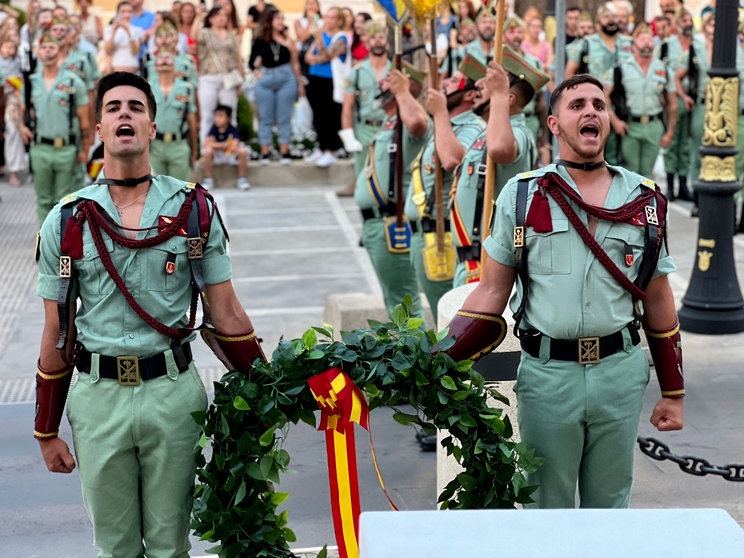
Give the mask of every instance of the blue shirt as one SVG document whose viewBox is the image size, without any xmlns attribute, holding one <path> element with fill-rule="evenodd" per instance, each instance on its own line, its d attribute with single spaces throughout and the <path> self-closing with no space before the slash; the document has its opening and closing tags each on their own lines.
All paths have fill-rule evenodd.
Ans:
<svg viewBox="0 0 744 558">
<path fill-rule="evenodd" d="M 155 13 L 145 10 L 144 10 L 140 16 L 133 14 L 131 18 L 131 24 L 145 31 L 151 28 L 155 21 Z M 138 59 L 142 58 L 146 54 L 147 45 L 146 41 L 142 46 L 139 54 Z"/>
<path fill-rule="evenodd" d="M 312 76 L 321 77 L 330 79 L 334 78 L 333 77 L 330 61 L 325 63 L 316 64 L 309 67 L 308 75 Z M 323 37 L 324 45 L 326 49 L 329 47 L 332 41 L 332 36 L 324 32 Z M 346 48 L 343 54 L 340 55 L 340 60 L 345 61 L 346 53 Z M 313 50 L 313 54 L 317 54 L 317 45 Z M 345 38 L 338 39 L 346 42 Z"/>
</svg>

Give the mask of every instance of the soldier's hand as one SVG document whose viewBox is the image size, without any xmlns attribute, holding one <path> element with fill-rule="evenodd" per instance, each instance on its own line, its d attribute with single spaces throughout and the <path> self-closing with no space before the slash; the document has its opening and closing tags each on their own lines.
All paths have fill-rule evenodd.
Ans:
<svg viewBox="0 0 744 558">
<path fill-rule="evenodd" d="M 59 473 L 71 473 L 74 469 L 76 465 L 75 461 L 66 442 L 60 438 L 55 438 L 47 440 L 38 440 L 44 460 L 49 471 Z"/>
<path fill-rule="evenodd" d="M 408 75 L 398 70 L 391 70 L 388 75 L 389 89 L 393 95 L 397 96 L 401 93 L 409 90 L 409 79 Z"/>
<path fill-rule="evenodd" d="M 659 431 L 664 431 L 681 430 L 683 427 L 683 398 L 661 398 L 654 408 L 650 421 Z"/>
<path fill-rule="evenodd" d="M 87 155 L 85 150 L 82 150 L 77 153 L 77 157 L 76 159 L 77 163 L 82 164 L 86 164 L 87 162 Z"/>
<path fill-rule="evenodd" d="M 613 119 L 615 120 L 611 120 L 611 124 L 614 131 L 621 137 L 625 137 L 628 131 L 628 124 L 618 118 Z"/>
<path fill-rule="evenodd" d="M 28 145 L 33 139 L 33 134 L 29 128 L 24 125 L 20 125 L 20 130 L 21 136 L 25 144 Z"/>
<path fill-rule="evenodd" d="M 682 99 L 684 104 L 687 111 L 691 111 L 695 103 L 691 97 L 683 94 Z"/>
<path fill-rule="evenodd" d="M 671 145 L 673 139 L 673 135 L 668 132 L 662 136 L 662 137 L 660 141 L 660 146 L 663 148 L 669 147 L 669 145 Z"/>
<path fill-rule="evenodd" d="M 427 109 L 432 116 L 443 112 L 447 113 L 447 101 L 445 95 L 441 92 L 435 89 L 429 88 L 426 103 L 427 105 Z"/>
<path fill-rule="evenodd" d="M 494 61 L 490 62 L 485 76 L 486 86 L 489 92 L 490 97 L 497 97 L 500 99 L 506 99 L 509 91 L 509 78 L 508 74 L 501 65 Z"/>
</svg>

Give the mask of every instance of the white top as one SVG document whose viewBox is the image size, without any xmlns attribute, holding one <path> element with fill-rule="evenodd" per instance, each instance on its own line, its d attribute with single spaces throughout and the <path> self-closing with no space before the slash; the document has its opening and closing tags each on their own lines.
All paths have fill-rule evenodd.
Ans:
<svg viewBox="0 0 744 558">
<path fill-rule="evenodd" d="M 332 36 L 331 44 L 340 39 L 345 39 L 346 49 L 345 55 L 341 55 L 334 58 L 330 61 L 333 81 L 333 100 L 337 103 L 341 104 L 343 100 L 346 77 L 350 71 L 352 63 L 351 45 L 352 39 L 350 33 L 341 31 Z"/>
<path fill-rule="evenodd" d="M 123 28 L 118 28 L 114 36 L 114 50 L 111 63 L 112 67 L 138 67 L 138 58 L 137 54 L 132 54 L 130 43 L 130 37 Z M 132 38 L 140 40 L 144 34 L 143 30 L 131 24 L 129 30 Z M 104 32 L 104 41 L 108 41 L 112 33 L 112 26 L 108 26 Z"/>
</svg>

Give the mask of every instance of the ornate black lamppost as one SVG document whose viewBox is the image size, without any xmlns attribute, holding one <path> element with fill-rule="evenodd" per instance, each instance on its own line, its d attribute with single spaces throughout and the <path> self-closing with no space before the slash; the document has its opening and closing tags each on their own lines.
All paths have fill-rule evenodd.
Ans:
<svg viewBox="0 0 744 558">
<path fill-rule="evenodd" d="M 733 253 L 734 209 L 733 196 L 740 188 L 735 171 L 735 164 L 739 84 L 736 62 L 738 7 L 736 0 L 720 0 L 716 3 L 715 30 L 710 78 L 706 90 L 706 110 L 701 152 L 701 172 L 695 188 L 699 201 L 699 226 L 695 265 L 679 316 L 681 329 L 691 332 L 709 334 L 724 334 L 744 331 L 744 301 L 739 288 Z"/>
</svg>

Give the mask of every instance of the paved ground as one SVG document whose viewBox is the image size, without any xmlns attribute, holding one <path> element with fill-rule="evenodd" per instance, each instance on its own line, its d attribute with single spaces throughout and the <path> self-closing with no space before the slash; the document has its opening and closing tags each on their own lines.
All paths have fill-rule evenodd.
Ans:
<svg viewBox="0 0 744 558">
<path fill-rule="evenodd" d="M 0 524 L 4 525 L 0 556 L 78 558 L 94 557 L 89 523 L 82 506 L 77 477 L 47 474 L 31 435 L 34 367 L 43 319 L 40 302 L 35 296 L 35 267 L 32 257 L 35 231 L 32 187 L 11 188 L 0 178 L 0 257 L 0 448 Z M 216 190 L 216 196 L 231 235 L 230 247 L 237 291 L 264 341 L 265 350 L 271 351 L 281 335 L 297 337 L 310 325 L 321 323 L 325 299 L 330 294 L 348 292 L 376 293 L 379 289 L 364 250 L 358 247 L 359 217 L 352 199 L 335 197 L 336 186 L 256 188 L 248 192 Z M 679 433 L 657 435 L 678 453 L 699 455 L 715 464 L 744 463 L 744 435 L 741 431 L 742 417 L 744 335 L 705 336 L 684 333 L 687 383 L 686 429 Z M 293 429 L 289 440 L 293 472 L 282 481 L 282 489 L 292 493 L 288 506 L 298 548 L 333 543 L 322 436 L 308 428 Z M 651 461 L 638 452 L 633 507 L 722 507 L 744 526 L 744 484 L 729 483 L 715 477 L 697 478 L 682 474 L 672 463 Z M 393 423 L 387 411 L 381 410 L 373 415 L 375 443 L 386 483 L 401 509 L 431 509 L 435 505 L 435 464 L 431 454 L 422 454 L 410 442 L 411 434 Z M 689 204 L 673 204 L 670 219 L 671 248 L 680 270 L 671 279 L 678 302 L 684 295 L 694 262 L 697 226 L 688 216 Z M 386 509 L 363 443 L 358 441 L 363 509 Z M 194 353 L 208 387 L 223 372 L 216 360 L 199 342 Z M 655 435 L 647 421 L 658 392 L 653 379 L 645 400 L 642 435 Z M 736 238 L 738 278 L 744 277 L 744 239 Z M 195 549 L 202 552 L 208 545 L 200 544 Z M 62 433 L 69 440 L 69 430 Z"/>
</svg>

